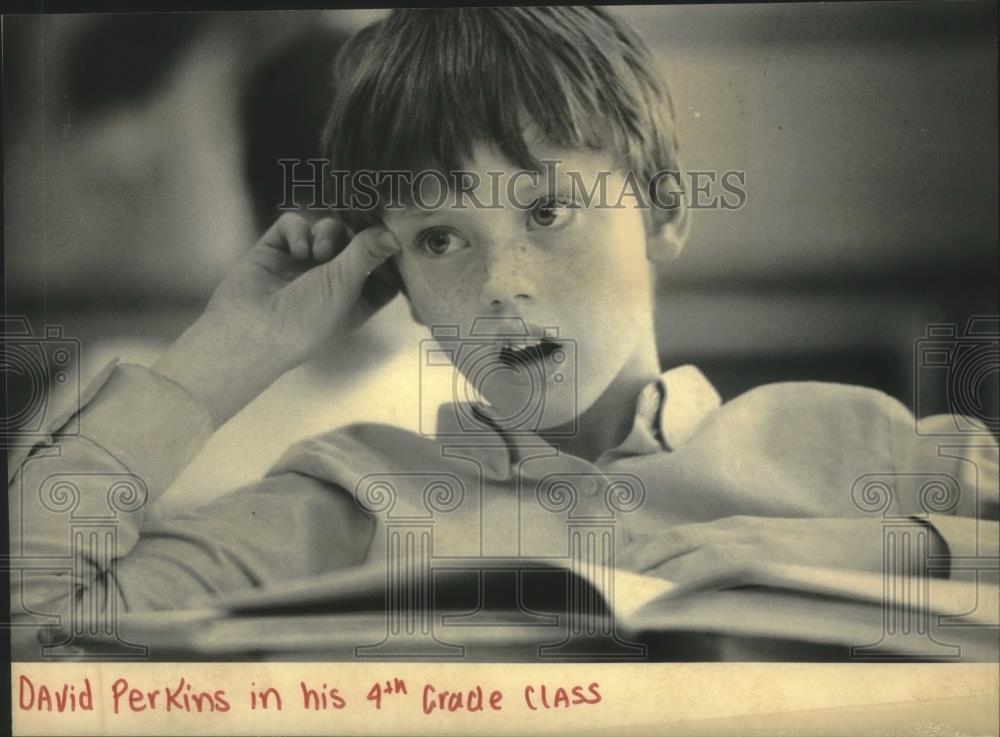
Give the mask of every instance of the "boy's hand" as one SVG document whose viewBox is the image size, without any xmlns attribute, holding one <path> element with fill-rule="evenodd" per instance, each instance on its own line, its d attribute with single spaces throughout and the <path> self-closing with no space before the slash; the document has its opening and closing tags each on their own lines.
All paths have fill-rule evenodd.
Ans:
<svg viewBox="0 0 1000 737">
<path fill-rule="evenodd" d="M 302 362 L 317 348 L 349 333 L 384 304 L 370 304 L 362 298 L 362 288 L 371 273 L 399 250 L 395 238 L 384 226 L 373 226 L 350 238 L 346 226 L 332 218 L 322 219 L 312 226 L 298 214 L 286 213 L 279 218 L 252 249 L 227 275 L 214 294 L 206 311 L 205 318 L 231 324 L 232 329 L 280 353 L 290 368 Z"/>
<path fill-rule="evenodd" d="M 218 427 L 281 375 L 302 362 L 319 347 L 348 334 L 390 299 L 392 294 L 373 292 L 376 304 L 362 298 L 362 289 L 371 272 L 400 250 L 397 241 L 385 227 L 375 225 L 350 238 L 345 226 L 329 217 L 311 225 L 299 215 L 287 213 L 281 216 L 244 258 L 231 269 L 213 295 L 205 312 L 152 367 L 181 385 L 204 404 Z"/>
<path fill-rule="evenodd" d="M 633 571 L 663 578 L 679 584 L 693 582 L 734 567 L 773 562 L 877 572 L 883 571 L 882 520 L 862 518 L 782 518 L 735 516 L 709 522 L 677 525 L 657 534 L 638 536 L 625 546 L 615 559 L 615 565 Z"/>
</svg>

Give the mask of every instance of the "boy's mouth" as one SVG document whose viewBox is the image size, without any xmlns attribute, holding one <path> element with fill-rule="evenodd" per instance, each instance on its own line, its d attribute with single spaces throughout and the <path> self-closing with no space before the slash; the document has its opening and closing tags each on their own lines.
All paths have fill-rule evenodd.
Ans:
<svg viewBox="0 0 1000 737">
<path fill-rule="evenodd" d="M 544 338 L 540 339 L 529 338 L 503 339 L 498 356 L 501 363 L 510 368 L 540 366 L 561 348 L 561 343 Z"/>
</svg>

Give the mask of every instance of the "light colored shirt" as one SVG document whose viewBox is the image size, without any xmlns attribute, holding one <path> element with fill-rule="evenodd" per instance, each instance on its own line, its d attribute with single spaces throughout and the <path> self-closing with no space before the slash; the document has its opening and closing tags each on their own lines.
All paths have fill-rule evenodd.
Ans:
<svg viewBox="0 0 1000 737">
<path fill-rule="evenodd" d="M 50 424 L 48 437 L 10 459 L 11 613 L 28 617 L 63 611 L 84 587 L 122 611 L 179 608 L 218 594 L 357 565 L 386 555 L 393 525 L 432 526 L 434 556 L 567 556 L 570 529 L 588 526 L 612 531 L 613 548 L 640 534 L 661 532 L 673 525 L 732 516 L 919 518 L 932 526 L 945 542 L 953 562 L 998 555 L 998 450 L 989 433 L 959 434 L 953 417 L 942 415 L 916 422 L 904 405 L 875 389 L 810 382 L 765 385 L 724 404 L 704 376 L 691 365 L 670 370 L 640 394 L 634 425 L 624 442 L 592 463 L 560 451 L 536 435 L 504 436 L 484 422 L 469 434 L 450 433 L 476 415 L 465 404 L 441 407 L 438 437 L 425 437 L 389 425 L 355 424 L 294 444 L 260 481 L 228 493 L 204 507 L 167 519 L 143 519 L 147 509 L 200 450 L 213 431 L 206 411 L 181 387 L 143 366 L 111 364 L 83 393 L 77 433 L 64 432 L 69 414 Z M 114 550 L 85 545 L 79 564 L 72 565 L 74 540 L 95 541 L 79 530 L 108 529 L 115 529 Z M 951 576 L 976 576 L 970 566 L 954 565 Z"/>
</svg>

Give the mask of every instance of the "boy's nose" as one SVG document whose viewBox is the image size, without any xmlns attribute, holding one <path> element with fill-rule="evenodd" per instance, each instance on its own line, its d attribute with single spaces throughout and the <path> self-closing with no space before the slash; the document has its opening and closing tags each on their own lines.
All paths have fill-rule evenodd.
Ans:
<svg viewBox="0 0 1000 737">
<path fill-rule="evenodd" d="M 486 257 L 485 270 L 485 279 L 482 291 L 483 303 L 493 311 L 532 299 L 533 289 L 529 277 L 529 270 L 526 262 L 524 249 L 515 244 L 495 244 Z"/>
</svg>

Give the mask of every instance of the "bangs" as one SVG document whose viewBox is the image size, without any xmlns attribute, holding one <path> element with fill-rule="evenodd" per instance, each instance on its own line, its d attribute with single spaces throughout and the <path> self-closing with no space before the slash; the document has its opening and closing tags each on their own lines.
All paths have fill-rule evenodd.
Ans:
<svg viewBox="0 0 1000 737">
<path fill-rule="evenodd" d="M 434 169 L 446 173 L 464 168 L 478 143 L 489 144 L 520 168 L 538 170 L 543 166 L 531 153 L 526 137 L 529 127 L 546 141 L 561 148 L 611 148 L 627 163 L 644 171 L 651 163 L 672 164 L 672 118 L 667 126 L 663 109 L 672 117 L 668 97 L 652 68 L 653 60 L 641 41 L 599 9 L 579 7 L 507 7 L 401 10 L 359 32 L 341 51 L 336 64 L 337 96 L 324 136 L 327 154 L 335 170 L 384 172 Z"/>
</svg>

